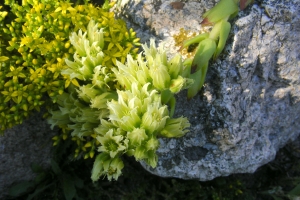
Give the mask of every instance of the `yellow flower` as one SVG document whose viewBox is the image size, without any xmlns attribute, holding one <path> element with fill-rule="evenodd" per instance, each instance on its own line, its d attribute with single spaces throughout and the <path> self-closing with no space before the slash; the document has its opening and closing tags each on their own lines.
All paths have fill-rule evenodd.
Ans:
<svg viewBox="0 0 300 200">
<path fill-rule="evenodd" d="M 12 92 L 8 91 L 2 91 L 1 93 L 7 97 L 4 99 L 4 102 L 7 102 L 18 95 L 17 91 Z"/>
<path fill-rule="evenodd" d="M 107 66 L 108 67 L 114 67 L 111 65 L 111 61 L 114 65 L 115 67 L 116 65 L 116 58 L 120 56 L 119 51 L 117 48 L 113 48 L 110 50 L 106 50 L 102 51 L 106 54 L 105 55 L 103 59 L 103 65 Z"/>
<path fill-rule="evenodd" d="M 57 63 L 53 64 L 51 62 L 47 61 L 46 62 L 47 70 L 51 71 L 54 75 L 53 76 L 53 80 L 58 79 L 56 78 L 60 75 L 62 68 L 63 70 L 66 66 L 65 61 L 63 59 L 59 58 L 57 58 Z"/>
<path fill-rule="evenodd" d="M 66 15 L 66 12 L 68 11 L 72 11 L 76 10 L 71 6 L 72 4 L 73 3 L 66 2 L 60 2 L 60 7 L 56 8 L 57 9 L 53 12 L 57 12 L 61 11 L 63 15 Z"/>
<path fill-rule="evenodd" d="M 23 86 L 25 87 L 20 87 L 18 91 L 14 91 L 17 93 L 16 97 L 14 97 L 12 98 L 15 103 L 20 104 L 21 100 L 22 102 L 23 97 L 28 97 L 28 93 L 26 92 L 27 88 L 27 86 Z"/>
<path fill-rule="evenodd" d="M 115 55 L 114 53 L 115 58 L 116 56 L 120 62 L 124 64 L 128 54 L 129 54 L 129 53 L 131 49 L 131 47 L 126 48 L 125 51 L 121 46 L 122 51 L 121 49 L 119 53 L 118 51 Z"/>
<path fill-rule="evenodd" d="M 22 72 L 23 67 L 19 67 L 15 69 L 13 66 L 10 66 L 10 71 L 12 71 L 8 73 L 7 72 L 6 77 L 13 77 L 13 80 L 17 80 L 19 76 L 21 78 L 26 78 L 26 75 L 23 73 Z"/>
<path fill-rule="evenodd" d="M 32 68 L 29 69 L 30 71 L 31 76 L 30 74 L 30 80 L 34 82 L 39 82 L 39 78 L 43 77 L 46 73 L 46 70 L 42 68 L 38 68 L 37 70 L 33 70 Z"/>
<path fill-rule="evenodd" d="M 105 41 L 109 42 L 109 44 L 107 50 L 113 49 L 111 48 L 115 46 L 118 47 L 121 52 L 123 49 L 120 44 L 122 41 L 124 37 L 124 35 L 121 31 L 120 33 L 119 31 L 121 30 L 115 30 L 111 27 L 109 28 L 110 30 L 110 38 L 105 38 Z M 117 36 L 116 32 L 119 32 L 119 34 Z"/>
</svg>

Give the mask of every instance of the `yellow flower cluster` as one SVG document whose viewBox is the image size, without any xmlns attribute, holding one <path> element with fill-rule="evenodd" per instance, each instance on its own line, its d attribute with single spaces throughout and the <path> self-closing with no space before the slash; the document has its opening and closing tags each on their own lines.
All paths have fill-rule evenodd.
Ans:
<svg viewBox="0 0 300 200">
<path fill-rule="evenodd" d="M 108 11 L 109 6 L 104 9 L 87 3 L 83 5 L 75 5 L 74 7 L 70 1 L 63 0 L 59 1 L 45 0 L 23 0 L 21 5 L 15 0 L 6 0 L 5 4 L 10 7 L 10 13 L 8 22 L 4 23 L 2 19 L 6 16 L 7 12 L 0 12 L 0 19 L 1 26 L 0 31 L 0 128 L 1 132 L 8 128 L 20 123 L 34 110 L 39 110 L 43 104 L 51 105 L 51 101 L 56 102 L 58 97 L 71 82 L 75 85 L 79 86 L 78 81 L 69 77 L 61 75 L 61 71 L 66 68 L 65 59 L 71 59 L 75 51 L 69 40 L 70 33 L 79 30 L 86 31 L 89 22 L 92 18 L 97 22 L 99 27 L 105 30 L 104 38 L 107 44 L 103 49 L 107 52 L 104 61 L 107 66 L 112 65 L 118 60 L 124 61 L 124 55 L 130 52 L 137 52 L 136 45 L 139 44 L 132 30 L 127 30 L 125 22 L 119 19 L 115 19 L 114 13 Z M 48 94 L 51 98 L 45 98 Z"/>
</svg>

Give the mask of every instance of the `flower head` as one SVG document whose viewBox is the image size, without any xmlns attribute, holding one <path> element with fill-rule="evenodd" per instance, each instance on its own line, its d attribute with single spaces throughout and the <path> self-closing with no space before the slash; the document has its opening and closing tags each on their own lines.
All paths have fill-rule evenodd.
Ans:
<svg viewBox="0 0 300 200">
<path fill-rule="evenodd" d="M 134 147 L 139 146 L 146 140 L 147 140 L 148 137 L 145 130 L 141 128 L 136 128 L 132 131 L 127 133 L 127 137 L 129 140 L 129 142 L 130 146 Z"/>
<path fill-rule="evenodd" d="M 91 179 L 94 181 L 98 180 L 101 176 L 107 176 L 108 180 L 113 180 L 111 179 L 117 180 L 118 178 L 121 174 L 121 170 L 123 169 L 124 165 L 122 160 L 118 157 L 112 158 L 106 153 L 101 153 L 96 157 L 92 171 Z"/>
<path fill-rule="evenodd" d="M 188 131 L 188 129 L 190 126 L 190 124 L 187 118 L 179 117 L 181 118 L 169 119 L 168 119 L 165 126 L 161 132 L 160 133 L 161 136 L 170 138 L 173 137 L 181 137 L 185 135 Z"/>
<path fill-rule="evenodd" d="M 100 143 L 101 145 L 98 150 L 101 152 L 105 152 L 110 155 L 111 158 L 113 158 L 118 154 L 122 154 L 127 148 L 127 146 L 128 140 L 124 140 L 123 136 L 119 135 L 113 135 L 114 131 L 115 130 L 111 129 L 103 136 L 97 136 L 96 138 Z"/>
</svg>

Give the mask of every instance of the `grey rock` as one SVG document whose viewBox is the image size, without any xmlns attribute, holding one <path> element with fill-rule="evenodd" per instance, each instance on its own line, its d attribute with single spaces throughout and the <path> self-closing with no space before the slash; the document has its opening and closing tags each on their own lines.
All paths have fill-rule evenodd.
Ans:
<svg viewBox="0 0 300 200">
<path fill-rule="evenodd" d="M 250 6 L 239 14 L 232 22 L 232 30 L 223 54 L 214 62 L 210 65 L 204 87 L 198 95 L 188 101 L 184 91 L 177 96 L 177 107 L 176 115 L 188 117 L 192 125 L 190 133 L 180 139 L 160 139 L 159 157 L 158 164 L 154 169 L 142 163 L 143 167 L 152 173 L 164 177 L 176 177 L 184 179 L 197 179 L 203 181 L 210 180 L 216 177 L 225 176 L 236 173 L 252 173 L 259 167 L 273 160 L 279 148 L 298 137 L 300 132 L 300 65 L 300 0 L 263 0 Z M 153 36 L 159 43 L 164 42 L 171 56 L 179 50 L 174 45 L 173 35 L 178 33 L 181 28 L 198 32 L 208 30 L 200 25 L 202 14 L 215 5 L 216 1 L 194 0 L 186 0 L 183 8 L 179 10 L 172 8 L 170 0 L 134 0 L 130 1 L 122 1 L 122 16 L 127 18 L 129 25 L 139 29 L 138 34 L 145 43 Z"/>
<path fill-rule="evenodd" d="M 50 154 L 52 143 L 51 139 L 55 133 L 43 118 L 41 113 L 36 113 L 22 124 L 6 130 L 4 135 L 0 137 L 0 199 L 7 199 L 9 190 L 12 185 L 21 181 L 28 181 L 33 179 L 35 175 L 31 169 L 31 165 L 34 163 L 44 167 L 50 166 L 50 160 L 51 154 Z"/>
</svg>

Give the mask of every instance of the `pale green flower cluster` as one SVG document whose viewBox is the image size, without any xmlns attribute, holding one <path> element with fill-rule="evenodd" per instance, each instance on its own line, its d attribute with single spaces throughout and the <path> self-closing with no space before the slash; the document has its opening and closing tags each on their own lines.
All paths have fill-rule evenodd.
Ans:
<svg viewBox="0 0 300 200">
<path fill-rule="evenodd" d="M 51 116 L 48 121 L 52 127 L 57 126 L 63 130 L 63 134 L 59 136 L 54 137 L 54 144 L 57 144 L 60 140 L 64 140 L 70 136 L 77 143 L 77 147 L 75 151 L 75 157 L 83 156 L 85 158 L 93 158 L 94 156 L 96 147 L 99 146 L 99 142 L 95 138 L 96 136 L 94 130 L 99 124 L 101 119 L 109 117 L 109 111 L 107 108 L 107 102 L 113 99 L 117 99 L 117 94 L 115 86 L 116 82 L 114 74 L 109 67 L 103 66 L 103 59 L 106 54 L 102 52 L 107 46 L 104 41 L 104 32 L 103 28 L 98 29 L 98 25 L 92 19 L 87 26 L 87 31 L 83 33 L 81 29 L 77 33 L 73 32 L 70 37 L 70 41 L 75 49 L 73 60 L 65 59 L 67 67 L 61 70 L 61 74 L 67 78 L 66 85 L 69 89 L 65 92 L 57 97 L 58 109 L 50 111 Z"/>
<path fill-rule="evenodd" d="M 125 65 L 117 61 L 118 69 L 113 69 L 121 86 L 125 86 L 125 89 L 131 88 L 132 83 L 136 83 L 142 86 L 150 82 L 150 90 L 154 89 L 158 91 L 161 95 L 161 99 L 164 104 L 169 104 L 171 111 L 171 115 L 172 117 L 174 112 L 175 106 L 175 100 L 174 95 L 182 90 L 190 87 L 194 83 L 193 79 L 186 78 L 189 74 L 189 68 L 185 66 L 182 60 L 181 55 L 177 54 L 172 59 L 168 60 L 163 45 L 156 47 L 154 40 L 150 40 L 150 46 L 142 45 L 144 50 L 144 54 L 139 54 L 135 61 L 129 54 L 127 57 L 127 64 Z"/>
<path fill-rule="evenodd" d="M 92 19 L 88 25 L 88 31 L 83 34 L 81 29 L 78 34 L 74 32 L 71 34 L 70 39 L 71 44 L 75 47 L 76 51 L 73 57 L 74 58 L 74 62 L 67 59 L 65 60 L 68 68 L 62 70 L 62 74 L 68 76 L 72 81 L 75 77 L 79 80 L 83 80 L 85 81 L 93 78 L 94 72 L 98 74 L 101 69 L 99 69 L 101 64 L 103 60 L 104 54 L 102 50 L 104 46 L 103 29 L 97 30 L 97 26 Z M 99 66 L 96 70 L 95 66 Z"/>
<path fill-rule="evenodd" d="M 91 20 L 86 32 L 71 33 L 70 41 L 75 49 L 73 60 L 65 59 L 67 66 L 60 73 L 68 79 L 68 91 L 57 97 L 58 108 L 50 112 L 52 116 L 48 121 L 52 126 L 59 126 L 63 131 L 62 137 L 54 137 L 55 143 L 62 139 L 64 140 L 70 136 L 78 144 L 75 153 L 75 157 L 93 158 L 97 154 L 92 172 L 92 178 L 95 182 L 101 176 L 107 176 L 108 180 L 116 179 L 121 175 L 121 171 L 124 166 L 122 159 L 122 155 L 134 156 L 136 160 L 143 160 L 152 167 L 156 167 L 158 158 L 156 152 L 159 147 L 159 137 L 181 137 L 187 132 L 190 125 L 186 117 L 172 118 L 175 107 L 175 94 L 188 87 L 194 82 L 190 79 L 185 78 L 186 69 L 179 54 L 169 60 L 162 46 L 157 49 L 153 39 L 150 43 L 150 47 L 143 45 L 144 52 L 134 57 L 135 53 L 127 55 L 127 59 L 116 59 L 114 67 L 108 66 L 105 59 L 108 54 L 104 49 L 112 43 L 105 39 L 106 32 Z"/>
<path fill-rule="evenodd" d="M 92 178 L 95 182 L 101 176 L 106 175 L 109 180 L 118 178 L 124 165 L 121 159 L 122 154 L 134 156 L 136 160 L 142 160 L 152 167 L 156 167 L 158 158 L 156 152 L 159 147 L 159 142 L 158 137 L 181 137 L 187 132 L 190 125 L 186 117 L 172 118 L 166 103 L 172 102 L 174 95 L 194 82 L 184 77 L 184 66 L 179 55 L 168 61 L 166 54 L 162 47 L 156 48 L 152 39 L 149 47 L 143 44 L 144 54 L 140 53 L 135 61 L 129 54 L 127 57 L 127 64 L 117 63 L 118 69 L 113 69 L 119 84 L 123 86 L 123 90 L 117 90 L 118 100 L 111 100 L 107 105 L 110 113 L 108 120 L 101 119 L 101 125 L 95 129 L 97 136 L 96 138 L 101 145 L 97 150 L 101 153 L 97 156 L 92 173 Z"/>
</svg>

